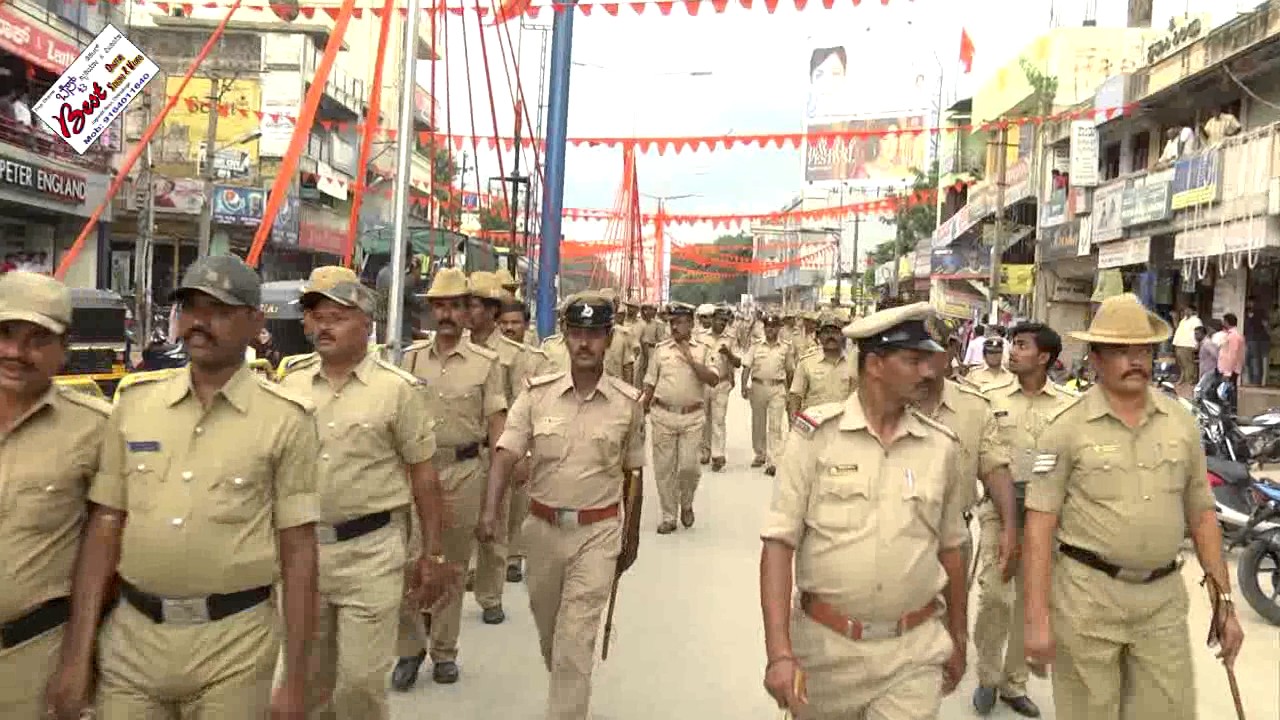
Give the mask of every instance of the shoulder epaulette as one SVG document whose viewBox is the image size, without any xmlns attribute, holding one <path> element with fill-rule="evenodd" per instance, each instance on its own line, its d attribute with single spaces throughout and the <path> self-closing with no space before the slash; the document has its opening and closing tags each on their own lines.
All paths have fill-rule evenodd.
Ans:
<svg viewBox="0 0 1280 720">
<path fill-rule="evenodd" d="M 486 347 L 477 344 L 468 340 L 465 343 L 464 347 L 473 351 L 478 355 L 487 359 L 494 360 L 499 360 L 500 356 L 497 352 Z"/>
<path fill-rule="evenodd" d="M 844 402 L 833 402 L 812 406 L 796 414 L 793 421 L 793 428 L 807 437 L 811 436 L 825 423 L 843 414 L 844 410 Z"/>
<path fill-rule="evenodd" d="M 421 351 L 430 347 L 432 341 L 428 339 L 424 339 L 413 342 L 405 348 L 405 353 Z"/>
<path fill-rule="evenodd" d="M 544 357 L 545 358 L 550 358 L 546 351 L 539 347 L 528 345 L 521 345 L 522 349 L 526 352 Z"/>
<path fill-rule="evenodd" d="M 499 343 L 513 348 L 517 350 L 523 350 L 528 347 L 523 343 L 515 341 L 499 333 Z"/>
<path fill-rule="evenodd" d="M 255 380 L 262 389 L 299 407 L 305 412 L 309 414 L 313 412 L 315 408 L 314 404 L 309 400 L 286 389 L 280 385 L 272 382 L 255 374 Z"/>
<path fill-rule="evenodd" d="M 109 416 L 112 411 L 111 403 L 102 398 L 64 386 L 58 386 L 58 392 L 59 396 L 74 404 L 88 409 L 104 416 Z"/>
<path fill-rule="evenodd" d="M 953 441 L 959 442 L 959 438 L 953 430 L 945 424 L 935 419 L 930 417 L 925 413 L 917 409 L 911 411 L 916 418 L 929 427 L 937 430 Z"/>
<path fill-rule="evenodd" d="M 533 377 L 526 378 L 526 384 L 527 388 L 532 388 L 550 383 L 563 377 L 566 373 L 562 371 L 558 371 Z"/>
<path fill-rule="evenodd" d="M 675 343 L 674 339 L 669 337 L 658 342 L 655 345 L 659 347 L 669 345 Z"/>
<path fill-rule="evenodd" d="M 381 358 L 375 358 L 375 363 L 378 367 L 391 372 L 414 387 L 424 384 L 423 380 L 409 371 L 405 370 L 394 364 Z"/>
<path fill-rule="evenodd" d="M 979 398 L 985 403 L 989 403 L 990 399 L 985 395 L 983 393 L 981 389 L 975 385 L 967 383 L 956 383 L 956 386 L 959 391 L 968 395 Z"/>
<path fill-rule="evenodd" d="M 1003 388 L 1008 387 L 1014 384 L 1014 377 L 1009 377 L 979 386 L 975 386 L 981 393 L 985 393 Z"/>
<path fill-rule="evenodd" d="M 170 368 L 165 369 L 130 373 L 122 377 L 116 388 L 115 395 L 118 397 L 121 392 L 138 385 L 147 384 L 167 379 L 174 376 L 176 369 Z"/>
<path fill-rule="evenodd" d="M 640 391 L 630 384 L 623 380 L 614 376 L 606 375 L 605 377 L 609 378 L 614 388 L 633 401 L 638 401 L 641 396 Z"/>
<path fill-rule="evenodd" d="M 320 358 L 317 352 L 306 354 L 289 356 L 281 360 L 277 375 L 282 378 L 286 375 L 290 373 L 319 362 Z"/>
<path fill-rule="evenodd" d="M 550 343 L 559 343 L 563 342 L 563 337 L 561 333 L 557 333 L 546 337 L 543 339 L 539 347 L 544 347 Z"/>
<path fill-rule="evenodd" d="M 1055 420 L 1069 410 L 1079 405 L 1084 398 L 1084 394 L 1076 394 L 1071 399 L 1073 401 L 1065 405 L 1050 414 L 1048 419 L 1051 421 Z"/>
<path fill-rule="evenodd" d="M 813 347 L 803 352 L 800 356 L 799 360 L 806 360 L 812 357 L 823 355 L 821 347 Z"/>
</svg>

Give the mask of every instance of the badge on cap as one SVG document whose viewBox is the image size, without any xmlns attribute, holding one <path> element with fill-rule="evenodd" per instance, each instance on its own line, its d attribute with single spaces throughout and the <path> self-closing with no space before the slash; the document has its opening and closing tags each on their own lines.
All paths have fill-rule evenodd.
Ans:
<svg viewBox="0 0 1280 720">
<path fill-rule="evenodd" d="M 586 319 L 593 317 L 594 311 L 591 305 L 587 304 L 583 304 L 580 311 L 580 317 Z"/>
</svg>

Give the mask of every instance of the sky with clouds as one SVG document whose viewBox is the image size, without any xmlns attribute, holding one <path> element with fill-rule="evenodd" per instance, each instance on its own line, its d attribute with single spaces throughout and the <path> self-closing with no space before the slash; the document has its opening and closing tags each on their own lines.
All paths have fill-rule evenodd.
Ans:
<svg viewBox="0 0 1280 720">
<path fill-rule="evenodd" d="M 848 75 L 859 82 L 858 112 L 913 109 L 930 116 L 940 70 L 947 103 L 966 96 L 1051 26 L 1079 26 L 1093 6 L 1099 26 L 1123 26 L 1126 4 L 1120 0 L 886 0 L 865 0 L 856 8 L 847 0 L 839 0 L 831 10 L 814 1 L 801 13 L 783 4 L 770 16 L 759 2 L 749 11 L 732 2 L 724 14 L 711 14 L 709 4 L 694 18 L 678 6 L 665 18 L 653 7 L 639 17 L 624 6 L 616 18 L 601 12 L 574 17 L 569 136 L 655 136 L 743 134 L 802 131 L 808 90 L 809 59 L 812 48 L 843 45 L 849 53 Z M 806 187 L 800 151 L 750 148 L 637 156 L 640 191 L 656 195 L 698 195 L 668 204 L 669 212 L 712 213 L 755 213 L 776 210 Z M 443 50 L 449 57 L 450 93 L 443 89 L 443 63 L 437 65 L 436 95 L 456 132 L 468 132 L 473 114 L 479 135 L 493 135 L 493 119 L 484 80 L 484 61 L 473 14 L 452 18 Z M 580 208 L 612 208 L 622 176 L 622 149 L 569 148 L 566 161 L 565 206 Z M 543 11 L 537 20 L 512 21 L 508 26 L 514 43 L 520 44 L 518 77 L 532 109 L 539 85 L 539 57 L 545 36 L 549 62 L 550 34 L 551 14 Z M 486 31 L 499 134 L 511 135 L 514 113 L 494 30 Z M 1173 14 L 1211 12 L 1215 26 L 1235 15 L 1235 0 L 1154 0 L 1155 23 L 1162 26 Z M 576 240 L 604 239 L 606 222 L 565 222 L 565 237 Z M 959 59 L 960 29 L 966 29 L 977 49 L 971 74 L 962 74 Z M 680 241 L 707 241 L 722 232 L 708 226 L 677 229 Z M 496 154 L 479 149 L 481 187 L 499 171 Z M 468 101 L 461 35 L 465 31 L 471 64 L 472 98 Z M 469 176 L 468 188 L 476 188 L 476 175 Z M 1257 2 L 1239 2 L 1242 11 Z"/>
</svg>

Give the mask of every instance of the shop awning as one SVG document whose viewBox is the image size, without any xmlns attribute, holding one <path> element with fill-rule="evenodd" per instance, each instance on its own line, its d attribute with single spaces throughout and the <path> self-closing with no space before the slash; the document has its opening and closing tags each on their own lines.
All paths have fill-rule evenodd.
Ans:
<svg viewBox="0 0 1280 720">
<path fill-rule="evenodd" d="M 452 231 L 436 228 L 411 228 L 409 234 L 413 254 L 437 257 L 447 257 L 457 248 L 458 244 L 467 240 L 467 236 Z M 394 232 L 389 228 L 382 228 L 362 235 L 359 248 L 366 254 L 389 254 Z"/>
</svg>

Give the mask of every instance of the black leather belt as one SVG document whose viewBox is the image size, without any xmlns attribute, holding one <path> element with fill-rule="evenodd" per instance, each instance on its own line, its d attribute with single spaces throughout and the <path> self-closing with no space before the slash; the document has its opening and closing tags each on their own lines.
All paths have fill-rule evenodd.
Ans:
<svg viewBox="0 0 1280 720">
<path fill-rule="evenodd" d="M 250 609 L 268 600 L 271 594 L 271 586 L 263 586 L 226 594 L 215 594 L 204 597 L 186 598 L 163 598 L 143 591 L 121 578 L 120 583 L 121 594 L 136 609 L 157 624 L 193 625 L 217 621 Z"/>
<path fill-rule="evenodd" d="M 70 614 L 70 597 L 62 596 L 45 602 L 23 615 L 0 626 L 0 649 L 8 649 L 25 643 L 67 622 Z"/>
<path fill-rule="evenodd" d="M 479 457 L 482 447 L 481 443 L 470 443 L 465 445 L 437 448 L 444 457 L 440 459 L 450 461 L 449 455 L 452 455 L 452 461 L 459 462 Z"/>
<path fill-rule="evenodd" d="M 356 518 L 332 525 L 317 523 L 316 528 L 317 540 L 319 544 L 333 544 L 359 538 L 391 524 L 391 511 L 381 511 Z"/>
<path fill-rule="evenodd" d="M 1179 570 L 1182 564 L 1181 558 L 1177 558 L 1168 564 L 1154 570 L 1131 570 L 1109 563 L 1093 552 L 1088 550 L 1064 543 L 1059 543 L 1059 549 L 1062 554 L 1118 580 L 1135 584 L 1146 584 L 1162 578 Z"/>
</svg>

